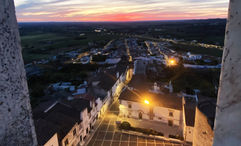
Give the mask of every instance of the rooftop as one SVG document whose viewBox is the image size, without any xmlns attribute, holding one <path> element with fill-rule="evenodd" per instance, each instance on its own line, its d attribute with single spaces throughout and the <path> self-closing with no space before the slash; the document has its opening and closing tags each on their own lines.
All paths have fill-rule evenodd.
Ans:
<svg viewBox="0 0 241 146">
<path fill-rule="evenodd" d="M 37 136 L 37 140 L 39 145 L 44 145 L 56 132 L 57 131 L 61 130 L 55 125 L 50 122 L 45 121 L 47 120 L 42 119 L 39 119 L 34 121 L 35 123 L 35 128 Z"/>
<path fill-rule="evenodd" d="M 119 98 L 119 99 L 137 102 L 142 102 L 145 100 L 143 99 L 148 99 L 150 102 L 150 104 L 154 104 L 153 105 L 162 107 L 171 108 L 179 110 L 183 109 L 182 108 L 182 98 L 177 96 L 176 94 L 168 93 L 154 93 L 150 92 L 150 90 L 153 85 L 153 83 L 147 79 L 145 75 L 134 75 L 128 86 L 130 87 L 128 88 L 126 88 L 121 94 Z"/>
<path fill-rule="evenodd" d="M 54 102 L 51 106 L 50 102 L 46 103 L 43 105 L 41 105 L 34 110 L 34 119 L 36 130 L 37 137 L 39 145 L 43 145 L 44 144 L 56 133 L 58 134 L 58 140 L 62 140 L 73 127 L 76 123 L 80 123 L 81 121 L 80 112 L 84 110 L 86 108 L 90 109 L 90 105 L 88 100 L 84 99 L 74 99 L 72 100 L 65 100 L 58 102 Z"/>
<path fill-rule="evenodd" d="M 88 90 L 88 94 L 89 94 L 95 97 L 99 97 L 103 99 L 104 98 L 106 97 L 107 93 L 113 86 L 116 82 L 118 78 L 118 73 L 119 75 L 119 76 L 126 71 L 127 67 L 127 65 L 125 61 L 119 61 L 121 62 L 116 65 L 111 66 L 102 70 L 89 79 L 89 82 L 96 83 L 98 84 L 89 86 Z"/>
<path fill-rule="evenodd" d="M 141 74 L 145 75 L 146 70 L 147 62 L 143 60 L 136 60 L 134 63 L 134 74 Z"/>
<path fill-rule="evenodd" d="M 151 105 L 155 105 L 156 106 L 170 108 L 178 110 L 182 110 L 182 98 L 179 97 L 171 94 L 158 94 L 149 92 L 145 92 L 133 89 L 134 90 L 126 89 L 125 89 L 120 96 L 119 99 L 124 100 L 126 100 L 136 102 L 143 103 L 146 98 L 147 98 Z"/>
<path fill-rule="evenodd" d="M 131 80 L 128 85 L 130 87 L 132 87 L 139 90 L 148 90 L 153 86 L 153 82 L 150 81 L 146 76 L 147 75 L 141 74 L 136 74 L 138 75 L 133 75 Z"/>
<path fill-rule="evenodd" d="M 64 100 L 60 102 L 66 106 L 68 106 L 79 112 L 83 111 L 85 108 L 88 108 L 89 111 L 91 109 L 90 105 L 90 101 L 86 99 L 75 99 L 71 100 Z"/>
</svg>

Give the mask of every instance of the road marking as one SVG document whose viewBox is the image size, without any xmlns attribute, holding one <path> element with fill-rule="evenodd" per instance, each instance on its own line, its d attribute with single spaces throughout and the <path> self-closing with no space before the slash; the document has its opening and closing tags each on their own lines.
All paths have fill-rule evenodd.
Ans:
<svg viewBox="0 0 241 146">
<path fill-rule="evenodd" d="M 128 146 L 130 145 L 130 135 L 128 131 Z"/>
<path fill-rule="evenodd" d="M 147 146 L 147 138 L 145 138 L 146 146 Z"/>
<path fill-rule="evenodd" d="M 112 139 L 111 142 L 111 146 L 112 146 L 113 141 L 114 139 L 115 131 L 113 131 Z"/>
<path fill-rule="evenodd" d="M 122 132 L 119 140 L 119 146 L 121 145 L 122 137 Z"/>
<path fill-rule="evenodd" d="M 109 127 L 110 121 L 111 120 L 109 120 L 107 128 L 105 132 L 105 135 L 102 142 L 101 146 L 105 146 L 103 144 L 106 138 L 107 132 Z"/>
<path fill-rule="evenodd" d="M 137 137 L 137 146 L 138 146 L 138 135 Z"/>
</svg>

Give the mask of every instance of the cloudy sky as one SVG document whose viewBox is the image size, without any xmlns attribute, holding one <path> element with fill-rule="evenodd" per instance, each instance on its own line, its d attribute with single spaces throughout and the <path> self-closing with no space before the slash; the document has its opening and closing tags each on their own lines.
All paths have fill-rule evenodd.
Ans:
<svg viewBox="0 0 241 146">
<path fill-rule="evenodd" d="M 170 20 L 193 19 L 220 18 L 226 18 L 227 14 L 228 4 L 228 0 L 14 0 L 15 2 L 16 9 L 18 21 L 24 22 L 35 21 L 130 21 L 153 20 Z"/>
</svg>

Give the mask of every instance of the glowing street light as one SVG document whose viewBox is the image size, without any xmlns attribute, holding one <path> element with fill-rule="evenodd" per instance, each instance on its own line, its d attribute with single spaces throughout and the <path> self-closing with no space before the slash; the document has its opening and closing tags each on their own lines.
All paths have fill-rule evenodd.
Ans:
<svg viewBox="0 0 241 146">
<path fill-rule="evenodd" d="M 170 61 L 170 64 L 174 65 L 175 63 L 175 62 L 172 58 Z"/>
<path fill-rule="evenodd" d="M 144 102 L 146 104 L 150 104 L 150 102 L 149 101 L 145 99 Z"/>
<path fill-rule="evenodd" d="M 168 59 L 168 64 L 169 66 L 173 66 L 177 65 L 177 61 L 173 58 L 169 58 L 171 59 Z"/>
</svg>

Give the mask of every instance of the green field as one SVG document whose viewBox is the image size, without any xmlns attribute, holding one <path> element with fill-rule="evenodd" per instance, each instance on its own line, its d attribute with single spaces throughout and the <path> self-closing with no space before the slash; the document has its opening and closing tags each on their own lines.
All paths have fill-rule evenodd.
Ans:
<svg viewBox="0 0 241 146">
<path fill-rule="evenodd" d="M 23 50 L 23 55 L 25 63 L 33 61 L 33 60 L 37 60 L 47 58 L 51 56 L 53 56 L 61 52 L 70 51 L 76 49 L 82 48 L 86 48 L 87 47 L 89 42 L 92 42 L 102 47 L 109 41 L 115 38 L 116 38 L 116 36 L 108 35 L 104 35 L 93 33 L 86 33 L 86 35 L 81 37 L 79 35 L 71 34 L 45 33 L 43 34 L 29 35 L 21 36 L 21 42 Z"/>
<path fill-rule="evenodd" d="M 172 49 L 178 52 L 190 52 L 196 54 L 208 55 L 218 57 L 222 57 L 222 55 L 223 51 L 219 49 L 215 48 L 207 48 L 199 46 L 195 46 L 190 44 L 174 44 L 172 43 L 170 47 Z"/>
</svg>

